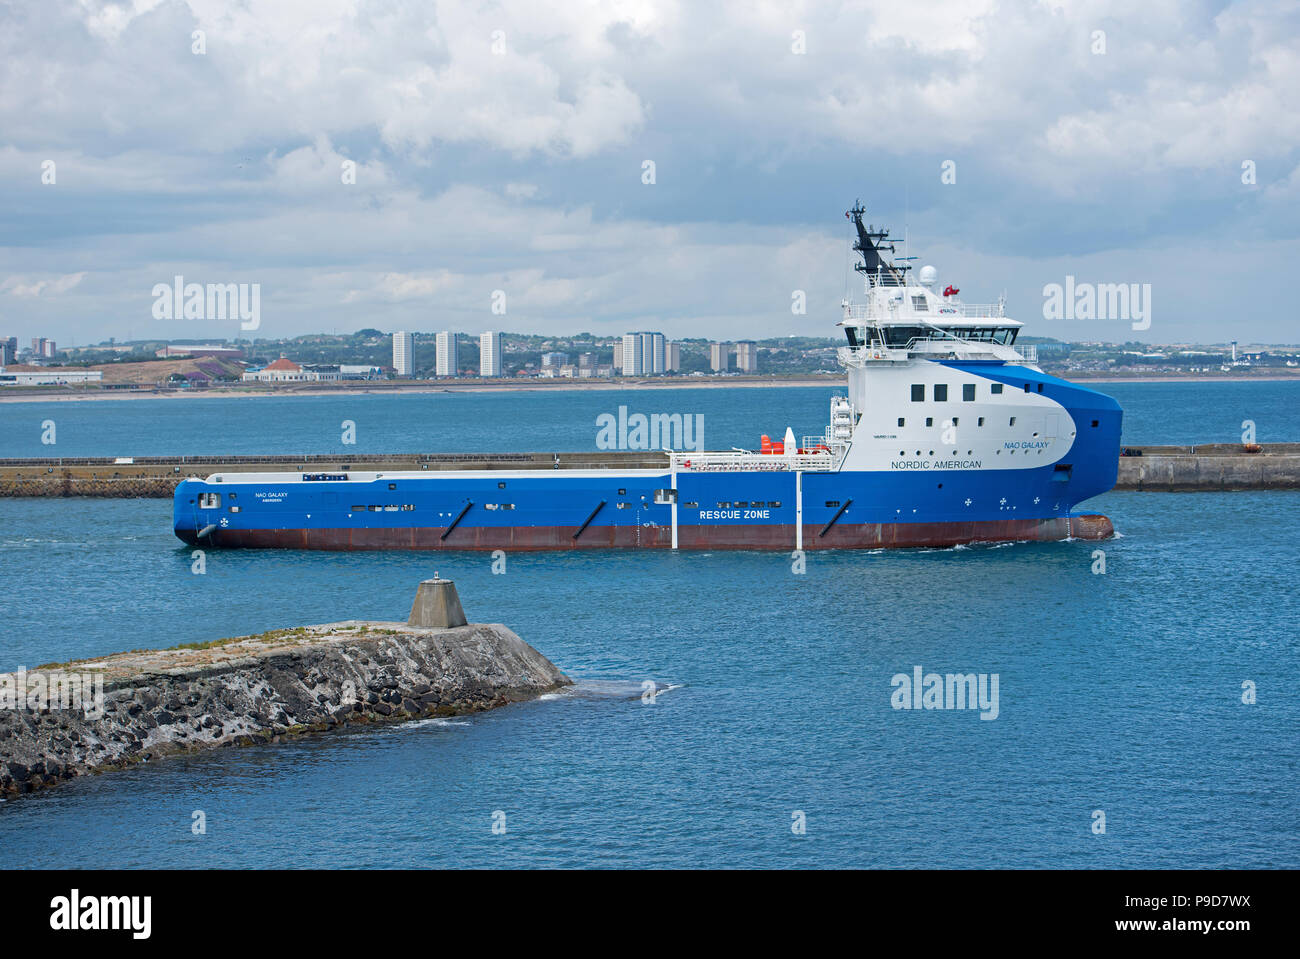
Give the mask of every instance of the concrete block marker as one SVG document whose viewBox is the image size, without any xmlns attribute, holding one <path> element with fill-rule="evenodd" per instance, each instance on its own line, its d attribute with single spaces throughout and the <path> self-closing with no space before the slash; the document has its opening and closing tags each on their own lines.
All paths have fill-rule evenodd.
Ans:
<svg viewBox="0 0 1300 959">
<path fill-rule="evenodd" d="M 423 580 L 419 584 L 408 621 L 409 626 L 428 628 L 452 628 L 466 625 L 467 621 L 453 580 L 440 579 L 436 571 L 433 579 Z"/>
</svg>

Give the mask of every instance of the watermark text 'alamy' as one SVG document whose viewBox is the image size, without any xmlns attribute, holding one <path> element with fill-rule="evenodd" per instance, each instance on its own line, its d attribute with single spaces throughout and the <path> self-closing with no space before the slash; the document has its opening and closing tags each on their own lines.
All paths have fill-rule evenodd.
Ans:
<svg viewBox="0 0 1300 959">
<path fill-rule="evenodd" d="M 185 283 L 183 275 L 175 275 L 172 284 L 158 283 L 152 289 L 153 303 L 152 314 L 155 319 L 185 319 L 216 320 L 239 319 L 241 331 L 250 331 L 260 329 L 260 283 L 234 283 L 216 284 Z"/>
</svg>

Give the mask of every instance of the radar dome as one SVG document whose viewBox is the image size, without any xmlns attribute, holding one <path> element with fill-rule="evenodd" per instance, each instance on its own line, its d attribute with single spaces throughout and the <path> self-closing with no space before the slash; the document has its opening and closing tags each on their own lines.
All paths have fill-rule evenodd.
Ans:
<svg viewBox="0 0 1300 959">
<path fill-rule="evenodd" d="M 919 274 L 919 278 L 922 285 L 929 287 L 933 285 L 937 279 L 937 272 L 934 266 L 927 265 L 922 267 Z"/>
</svg>

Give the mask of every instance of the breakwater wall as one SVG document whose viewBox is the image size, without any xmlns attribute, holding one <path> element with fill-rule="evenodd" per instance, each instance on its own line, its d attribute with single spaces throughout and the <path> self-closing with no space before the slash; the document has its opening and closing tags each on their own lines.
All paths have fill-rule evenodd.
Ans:
<svg viewBox="0 0 1300 959">
<path fill-rule="evenodd" d="M 1284 443 L 1248 448 L 1235 444 L 1129 447 L 1130 452 L 1141 454 L 1120 456 L 1116 490 L 1130 490 L 1178 492 L 1264 490 L 1300 490 L 1300 443 Z"/>
<path fill-rule="evenodd" d="M 593 451 L 584 453 L 414 454 L 325 456 L 321 455 L 142 457 L 128 458 L 60 458 L 0 459 L 0 497 L 82 496 L 116 498 L 171 498 L 178 483 L 187 478 L 204 478 L 212 474 L 248 472 L 390 471 L 603 469 L 667 469 L 668 457 L 658 452 Z"/>
<path fill-rule="evenodd" d="M 161 650 L 137 651 L 0 675 L 0 795 L 26 794 L 84 774 L 135 766 L 175 754 L 280 741 L 289 737 L 352 726 L 475 712 L 527 699 L 571 683 L 550 661 L 502 624 L 466 624 L 453 583 L 442 580 L 422 583 L 408 623 L 352 621 L 276 630 L 263 634 Z"/>
<path fill-rule="evenodd" d="M 471 470 L 513 469 L 668 469 L 668 456 L 659 452 L 596 451 L 584 453 L 419 454 L 328 456 L 321 455 L 273 456 L 0 459 L 0 497 L 47 497 L 170 498 L 181 479 L 205 477 L 214 473 L 261 472 Z M 1254 453 L 1237 444 L 1127 447 L 1134 455 L 1120 456 L 1116 489 L 1162 491 L 1300 489 L 1300 443 L 1263 444 Z"/>
</svg>

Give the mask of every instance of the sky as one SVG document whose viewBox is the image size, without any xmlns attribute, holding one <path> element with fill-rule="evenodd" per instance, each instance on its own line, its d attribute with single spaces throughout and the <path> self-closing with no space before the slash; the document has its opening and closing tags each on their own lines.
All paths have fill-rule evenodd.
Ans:
<svg viewBox="0 0 1300 959">
<path fill-rule="evenodd" d="M 96 0 L 0 1 L 0 336 L 51 337 L 62 346 L 109 339 L 277 337 L 364 329 L 613 334 L 644 329 L 715 339 L 835 334 L 842 299 L 858 293 L 845 211 L 860 197 L 870 223 L 886 225 L 967 302 L 1005 301 L 1028 334 L 1076 341 L 1300 343 L 1300 312 L 1291 274 L 1300 255 L 1300 4 L 1293 2 L 963 2 L 817 3 L 540 2 Z M 179 276 L 188 284 L 257 284 L 260 307 L 256 333 L 225 317 L 157 318 L 155 288 Z M 1076 284 L 1136 284 L 1149 316 L 1071 319 L 1048 316 L 1046 287 Z"/>
</svg>

